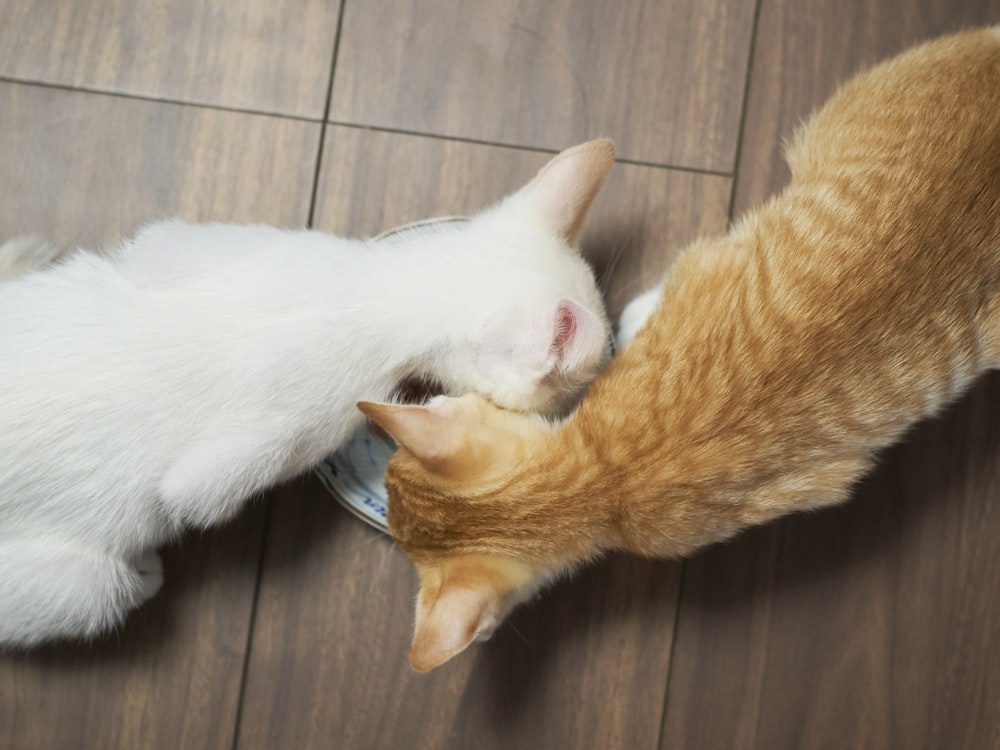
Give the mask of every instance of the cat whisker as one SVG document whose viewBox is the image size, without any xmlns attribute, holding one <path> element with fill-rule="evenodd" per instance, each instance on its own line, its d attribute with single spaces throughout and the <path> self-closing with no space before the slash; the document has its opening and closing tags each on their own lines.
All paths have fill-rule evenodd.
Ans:
<svg viewBox="0 0 1000 750">
<path fill-rule="evenodd" d="M 526 645 L 531 645 L 530 642 L 523 633 L 519 630 L 517 628 L 512 622 L 508 621 L 510 627 L 521 639 Z"/>
<path fill-rule="evenodd" d="M 374 594 L 379 585 L 388 573 L 389 567 L 389 552 L 390 548 L 386 547 L 383 551 L 380 562 L 375 571 L 375 575 L 372 576 L 371 583 L 369 589 L 369 594 Z"/>
<path fill-rule="evenodd" d="M 374 534 L 364 539 L 359 540 L 352 546 L 355 549 L 362 547 L 370 546 L 378 541 L 382 541 L 391 535 L 382 530 L 371 527 Z"/>
</svg>

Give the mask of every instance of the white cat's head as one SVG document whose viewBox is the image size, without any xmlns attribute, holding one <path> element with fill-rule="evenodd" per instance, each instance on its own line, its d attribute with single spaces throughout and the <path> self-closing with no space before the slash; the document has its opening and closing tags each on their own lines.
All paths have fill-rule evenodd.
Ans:
<svg viewBox="0 0 1000 750">
<path fill-rule="evenodd" d="M 469 304 L 465 341 L 455 343 L 447 354 L 449 367 L 441 376 L 449 393 L 479 392 L 501 407 L 555 414 L 567 411 L 608 361 L 610 354 L 610 327 L 593 273 L 579 251 L 578 243 L 588 211 L 614 161 L 614 148 L 609 140 L 596 140 L 568 149 L 549 161 L 528 184 L 496 205 L 454 227 L 454 240 L 470 258 L 476 258 L 478 279 L 469 284 L 475 289 L 475 301 Z"/>
</svg>

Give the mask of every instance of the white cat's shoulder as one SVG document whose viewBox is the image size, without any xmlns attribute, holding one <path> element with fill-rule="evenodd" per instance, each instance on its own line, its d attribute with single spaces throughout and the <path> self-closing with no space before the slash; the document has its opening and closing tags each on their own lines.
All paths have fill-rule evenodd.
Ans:
<svg viewBox="0 0 1000 750">
<path fill-rule="evenodd" d="M 123 242 L 113 256 L 122 275 L 138 287 L 170 285 L 207 273 L 222 272 L 237 264 L 290 262 L 305 248 L 322 245 L 335 252 L 341 241 L 329 235 L 302 229 L 287 229 L 269 226 L 213 223 L 195 224 L 178 219 L 168 219 L 146 225 L 132 238 Z"/>
</svg>

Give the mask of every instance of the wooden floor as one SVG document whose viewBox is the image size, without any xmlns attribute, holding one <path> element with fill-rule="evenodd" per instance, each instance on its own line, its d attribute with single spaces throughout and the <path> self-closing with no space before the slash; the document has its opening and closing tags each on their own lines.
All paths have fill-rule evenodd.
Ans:
<svg viewBox="0 0 1000 750">
<path fill-rule="evenodd" d="M 613 557 L 519 611 L 496 637 L 428 676 L 411 673 L 406 661 L 416 581 L 392 542 L 343 512 L 310 476 L 275 490 L 226 528 L 185 538 L 165 551 L 167 584 L 118 634 L 89 646 L 59 646 L 0 659 L 0 748 L 26 749 L 592 748 L 657 749 L 998 748 L 1000 735 L 1000 376 L 991 376 L 944 416 L 916 428 L 843 507 L 771 524 L 680 564 Z M 552 151 L 601 134 L 616 140 L 620 157 L 588 228 L 585 251 L 603 275 L 612 312 L 656 279 L 687 240 L 723 229 L 732 217 L 785 183 L 780 140 L 854 70 L 925 38 L 969 25 L 1000 22 L 998 0 L 522 0 L 281 0 L 138 2 L 131 0 L 0 0 L 0 238 L 26 231 L 85 246 L 110 240 L 155 217 L 264 223 L 365 235 L 417 217 L 474 211 L 525 181 Z"/>
</svg>

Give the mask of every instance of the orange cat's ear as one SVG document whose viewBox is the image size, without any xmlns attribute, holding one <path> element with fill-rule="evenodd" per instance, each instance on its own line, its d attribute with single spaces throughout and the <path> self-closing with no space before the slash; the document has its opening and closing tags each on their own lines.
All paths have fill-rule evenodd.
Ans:
<svg viewBox="0 0 1000 750">
<path fill-rule="evenodd" d="M 574 246 L 578 243 L 587 215 L 596 196 L 614 162 L 615 152 L 612 142 L 605 138 L 584 143 L 564 151 L 557 155 L 540 170 L 534 179 L 515 194 L 514 198 L 527 206 L 553 231 L 564 238 L 569 245 Z"/>
<path fill-rule="evenodd" d="M 489 639 L 509 611 L 533 593 L 547 576 L 526 563 L 513 558 L 496 556 L 467 555 L 441 559 L 436 562 L 414 563 L 422 584 L 417 604 L 416 622 L 410 660 L 415 670 L 426 671 L 435 668 L 465 650 L 472 642 Z"/>
<path fill-rule="evenodd" d="M 425 406 L 388 404 L 362 401 L 356 405 L 364 414 L 388 433 L 398 445 L 404 447 L 428 468 L 444 468 L 449 458 L 458 453 L 463 441 L 463 436 L 457 399 L 438 397 Z"/>
<path fill-rule="evenodd" d="M 426 672 L 439 666 L 464 650 L 476 639 L 489 637 L 496 624 L 491 611 L 491 596 L 487 590 L 445 585 L 434 593 L 422 587 L 418 603 L 417 616 L 410 658 L 411 664 L 416 671 Z"/>
</svg>

